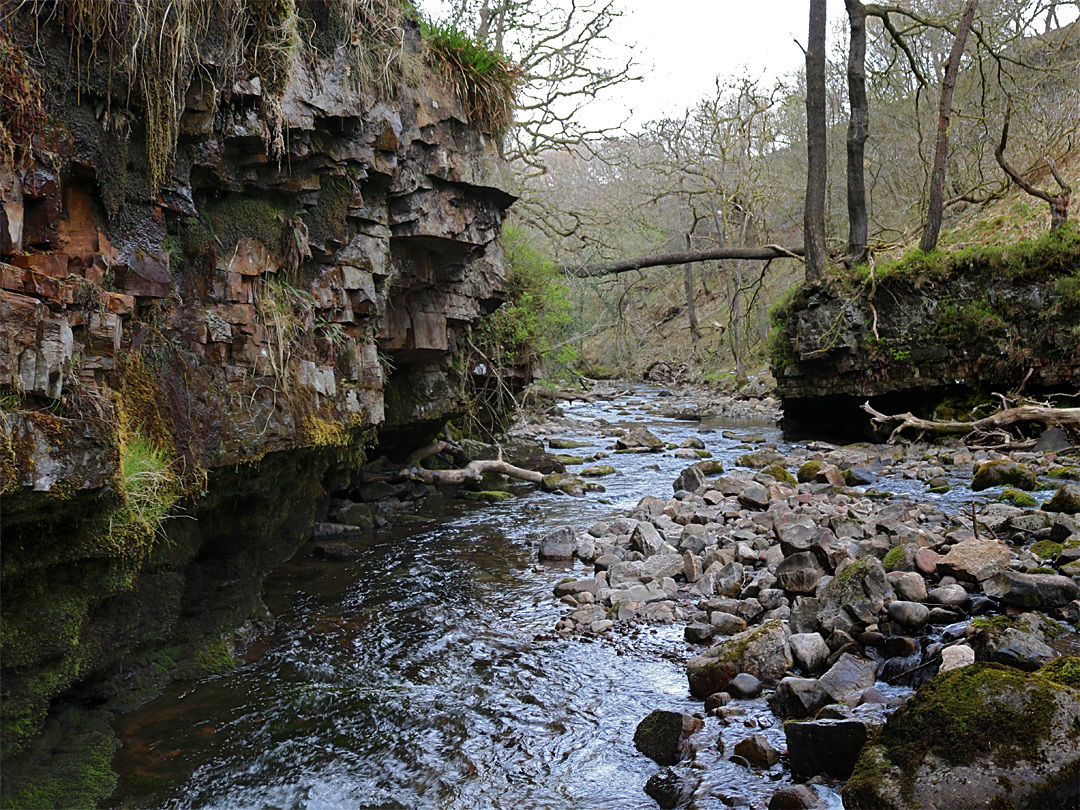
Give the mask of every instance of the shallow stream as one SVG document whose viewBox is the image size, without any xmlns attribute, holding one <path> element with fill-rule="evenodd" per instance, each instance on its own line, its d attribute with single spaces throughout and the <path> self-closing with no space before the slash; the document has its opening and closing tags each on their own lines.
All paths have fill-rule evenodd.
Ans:
<svg viewBox="0 0 1080 810">
<path fill-rule="evenodd" d="M 357 561 L 316 560 L 307 547 L 266 581 L 266 603 L 277 620 L 274 634 L 260 641 L 249 662 L 225 675 L 171 687 L 162 696 L 116 721 L 123 747 L 114 761 L 121 785 L 103 807 L 243 810 L 258 808 L 325 810 L 341 808 L 656 808 L 642 786 L 660 768 L 635 750 L 632 739 L 636 724 L 654 708 L 701 712 L 701 703 L 690 698 L 682 663 L 688 652 L 680 627 L 643 629 L 637 637 L 595 641 L 560 638 L 552 629 L 564 610 L 551 594 L 572 564 L 537 564 L 536 543 L 541 534 L 564 523 L 580 529 L 627 512 L 647 493 L 668 497 L 676 474 L 691 462 L 667 454 L 609 455 L 619 474 L 602 479 L 607 491 L 573 499 L 522 488 L 517 499 L 484 506 L 434 495 L 410 521 L 349 541 L 363 552 Z M 696 761 L 702 776 L 691 807 L 702 809 L 764 805 L 785 775 L 781 769 L 751 772 L 725 759 L 716 742 L 723 734 L 728 754 L 736 741 L 758 729 L 783 749 L 783 731 L 760 699 L 747 703 L 746 721 L 724 727 L 710 717 Z M 780 442 L 779 430 L 768 424 L 710 419 L 696 424 L 646 414 L 657 393 L 645 389 L 618 402 L 566 406 L 567 416 L 621 425 L 644 424 L 663 440 L 677 443 L 696 435 L 729 468 L 744 450 L 739 437 Z M 591 444 L 572 453 L 586 455 L 607 449 L 612 440 L 586 434 L 573 437 Z M 821 788 L 837 807 L 838 795 Z"/>
</svg>

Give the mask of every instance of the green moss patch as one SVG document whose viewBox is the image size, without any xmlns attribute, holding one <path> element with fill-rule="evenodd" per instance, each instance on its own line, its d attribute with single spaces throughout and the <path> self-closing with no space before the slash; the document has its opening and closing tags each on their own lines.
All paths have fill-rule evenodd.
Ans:
<svg viewBox="0 0 1080 810">
<path fill-rule="evenodd" d="M 1036 674 L 1056 683 L 1075 688 L 1080 688 L 1080 656 L 1061 656 L 1044 665 Z"/>
<path fill-rule="evenodd" d="M 1038 505 L 1037 500 L 1029 494 L 1012 488 L 1006 488 L 997 498 L 998 501 L 1012 504 L 1019 507 L 1028 508 L 1034 507 Z"/>
</svg>

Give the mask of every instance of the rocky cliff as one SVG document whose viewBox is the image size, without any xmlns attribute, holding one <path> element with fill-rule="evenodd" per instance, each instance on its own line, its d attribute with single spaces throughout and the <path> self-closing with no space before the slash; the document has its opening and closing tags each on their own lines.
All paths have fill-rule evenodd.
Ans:
<svg viewBox="0 0 1080 810">
<path fill-rule="evenodd" d="M 401 16 L 390 35 L 399 65 L 372 84 L 349 47 L 296 47 L 261 75 L 251 58 L 229 66 L 214 19 L 204 22 L 202 45 L 176 93 L 175 141 L 162 158 L 160 117 L 145 84 L 123 87 L 103 43 L 79 29 L 78 3 L 19 7 L 2 38 L 5 88 L 18 88 L 27 141 L 8 150 L 2 175 L 0 358 L 3 524 L 3 741 L 6 762 L 44 761 L 51 753 L 101 751 L 102 738 L 58 719 L 57 708 L 75 701 L 98 703 L 169 676 L 229 663 L 221 638 L 263 620 L 257 599 L 263 576 L 305 540 L 326 493 L 343 487 L 379 434 L 419 445 L 460 406 L 451 361 L 470 325 L 500 304 L 504 268 L 498 232 L 511 201 L 495 136 L 471 120 L 455 94 L 424 65 L 418 26 Z M 41 807 L 74 802 L 59 780 L 19 787 Z M 354 5 L 296 5 L 311 37 L 323 17 Z M 240 20 L 239 32 L 250 40 L 259 21 Z"/>
<path fill-rule="evenodd" d="M 869 435 L 870 423 L 859 407 L 869 398 L 880 411 L 895 412 L 931 408 L 949 397 L 970 398 L 973 394 L 1013 390 L 1023 384 L 1026 392 L 1077 392 L 1080 368 L 1080 235 L 1074 227 L 1033 242 L 988 250 L 971 250 L 957 254 L 916 254 L 873 275 L 866 271 L 802 287 L 774 313 L 773 369 L 784 407 L 785 428 L 798 433 Z"/>
</svg>

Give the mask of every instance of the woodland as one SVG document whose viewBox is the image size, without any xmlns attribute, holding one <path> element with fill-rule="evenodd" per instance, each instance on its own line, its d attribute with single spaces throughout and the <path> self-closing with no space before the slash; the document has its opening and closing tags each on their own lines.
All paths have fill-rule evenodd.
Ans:
<svg viewBox="0 0 1080 810">
<path fill-rule="evenodd" d="M 453 23 L 520 64 L 524 77 L 505 150 L 521 189 L 507 229 L 511 255 L 534 260 L 518 277 L 551 281 L 525 301 L 546 302 L 542 319 L 550 334 L 502 346 L 512 353 L 526 342 L 545 358 L 548 373 L 641 374 L 650 367 L 727 385 L 740 385 L 763 368 L 768 352 L 771 307 L 801 281 L 933 253 L 988 248 L 1034 237 L 1065 224 L 1076 175 L 1080 82 L 1077 4 L 1039 0 L 928 0 L 892 5 L 845 2 L 846 15 L 826 53 L 825 0 L 811 2 L 805 68 L 778 80 L 716 76 L 714 92 L 676 116 L 654 120 L 635 130 L 589 128 L 579 122 L 591 98 L 641 75 L 631 53 L 608 39 L 614 21 L 629 10 L 612 2 L 578 3 L 566 9 L 532 0 L 466 0 L 438 8 Z"/>
</svg>

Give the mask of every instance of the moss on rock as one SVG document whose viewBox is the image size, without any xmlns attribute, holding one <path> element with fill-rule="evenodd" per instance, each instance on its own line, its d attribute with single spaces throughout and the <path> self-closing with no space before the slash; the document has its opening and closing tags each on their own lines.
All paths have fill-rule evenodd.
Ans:
<svg viewBox="0 0 1080 810">
<path fill-rule="evenodd" d="M 794 486 L 797 482 L 796 477 L 791 474 L 780 462 L 775 462 L 762 469 L 763 473 L 770 476 L 779 482 L 786 483 Z"/>
<path fill-rule="evenodd" d="M 1039 504 L 1034 497 L 1027 493 L 1011 488 L 1006 488 L 997 498 L 998 501 L 1008 503 L 1018 507 L 1027 508 L 1035 507 Z"/>
<path fill-rule="evenodd" d="M 1002 459 L 985 462 L 975 469 L 970 488 L 974 491 L 980 491 L 993 487 L 1002 485 L 1025 491 L 1034 491 L 1037 486 L 1037 479 L 1034 473 L 1027 467 L 1009 459 Z"/>
<path fill-rule="evenodd" d="M 995 800 L 1036 807 L 1029 797 L 1046 798 L 1063 788 L 1067 793 L 1079 762 L 1076 745 L 1080 740 L 1080 722 L 1080 693 L 1045 678 L 1032 676 L 998 664 L 974 664 L 937 675 L 889 719 L 874 745 L 864 750 L 843 793 L 845 809 L 856 810 L 884 807 L 904 808 L 920 806 L 932 790 L 937 801 L 948 807 L 956 795 L 964 795 L 965 806 L 991 806 Z M 927 769 L 935 775 L 927 782 Z"/>
</svg>

